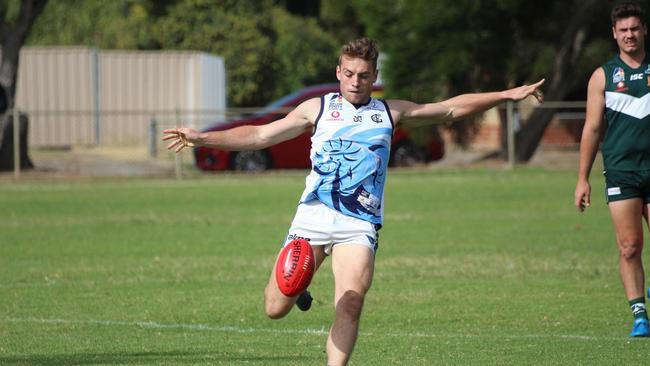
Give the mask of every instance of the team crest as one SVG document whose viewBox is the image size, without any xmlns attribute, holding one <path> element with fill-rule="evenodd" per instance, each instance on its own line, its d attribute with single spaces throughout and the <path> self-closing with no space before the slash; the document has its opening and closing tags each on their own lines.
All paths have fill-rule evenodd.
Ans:
<svg viewBox="0 0 650 366">
<path fill-rule="evenodd" d="M 625 73 L 622 67 L 616 67 L 613 72 L 613 76 L 612 80 L 614 84 L 617 84 L 617 90 L 618 88 L 618 84 L 625 81 Z"/>
</svg>

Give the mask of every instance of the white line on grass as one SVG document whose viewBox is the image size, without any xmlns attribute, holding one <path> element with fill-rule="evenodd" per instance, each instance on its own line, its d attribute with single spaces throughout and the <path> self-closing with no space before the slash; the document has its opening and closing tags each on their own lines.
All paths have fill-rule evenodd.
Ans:
<svg viewBox="0 0 650 366">
<path fill-rule="evenodd" d="M 138 327 L 148 329 L 183 329 L 195 331 L 210 331 L 245 334 L 254 333 L 287 334 L 295 334 L 325 336 L 329 332 L 323 327 L 319 329 L 308 328 L 302 329 L 291 329 L 239 327 L 235 326 L 203 324 L 169 324 L 151 321 L 119 321 L 90 319 L 86 320 L 74 320 L 55 318 L 37 318 L 33 317 L 23 318 L 16 318 L 8 317 L 1 320 L 5 322 L 19 323 L 65 324 Z M 384 336 L 400 338 L 494 338 L 494 335 L 460 334 L 438 334 L 419 332 L 395 332 L 376 334 L 369 332 L 359 332 L 364 336 Z M 501 338 L 510 339 L 524 338 L 528 339 L 547 338 L 553 338 L 592 341 L 618 341 L 622 340 L 629 341 L 629 337 L 608 337 L 562 334 L 523 334 L 517 335 L 500 336 Z"/>
<path fill-rule="evenodd" d="M 132 326 L 151 329 L 184 329 L 198 331 L 209 331 L 239 333 L 261 333 L 296 334 L 319 335 L 327 335 L 328 333 L 324 328 L 320 329 L 284 329 L 262 328 L 252 328 L 203 324 L 167 324 L 151 321 L 134 321 L 130 322 L 126 321 L 98 320 L 91 319 L 87 320 L 50 319 L 38 318 L 5 318 L 4 322 L 21 322 L 32 323 L 55 324 L 73 324 L 92 325 L 115 326 Z"/>
</svg>

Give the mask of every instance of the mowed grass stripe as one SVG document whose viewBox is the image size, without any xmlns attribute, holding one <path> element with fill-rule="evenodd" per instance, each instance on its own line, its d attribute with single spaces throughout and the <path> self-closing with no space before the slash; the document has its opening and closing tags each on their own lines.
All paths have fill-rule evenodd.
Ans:
<svg viewBox="0 0 650 366">
<path fill-rule="evenodd" d="M 207 324 L 169 324 L 152 321 L 134 321 L 130 322 L 122 321 L 89 319 L 85 320 L 55 319 L 29 318 L 6 318 L 1 321 L 12 323 L 57 324 L 65 325 L 74 324 L 88 326 L 102 326 L 133 327 L 156 330 L 163 329 L 183 329 L 193 331 L 243 333 L 301 334 L 306 335 L 323 336 L 328 334 L 328 330 L 323 327 L 319 329 L 265 328 L 245 328 L 229 325 Z M 472 338 L 493 337 L 493 335 L 477 334 L 439 334 L 423 332 L 407 333 L 400 332 L 375 334 L 370 332 L 360 332 L 360 336 L 374 337 L 415 338 Z M 599 337 L 579 335 L 553 334 L 520 334 L 503 337 L 507 338 L 549 338 L 572 339 L 587 341 L 607 340 L 612 341 L 629 341 L 628 337 Z"/>
<path fill-rule="evenodd" d="M 122 364 L 299 365 L 323 363 L 325 336 L 320 330 L 330 328 L 333 311 L 331 268 L 327 260 L 310 287 L 316 299 L 309 313 L 293 312 L 281 321 L 269 321 L 263 313 L 262 294 L 281 241 L 290 223 L 304 182 L 304 171 L 254 175 L 213 175 L 194 180 L 134 180 L 5 184 L 0 187 L 0 319 L 17 319 L 0 322 L 0 364 Z M 367 299 L 353 365 L 522 364 L 604 364 L 643 363 L 647 357 L 645 342 L 626 338 L 631 320 L 618 278 L 616 248 L 599 177 L 593 177 L 593 204 L 586 214 L 578 215 L 572 205 L 575 172 L 525 168 L 512 171 L 477 169 L 438 171 L 392 171 L 387 182 L 385 227 L 381 230 L 374 284 Z M 250 330 L 247 334 L 235 331 L 196 331 L 188 327 L 195 325 Z M 137 324 L 159 324 L 161 328 L 143 328 Z M 306 337 L 303 330 L 319 330 Z"/>
</svg>

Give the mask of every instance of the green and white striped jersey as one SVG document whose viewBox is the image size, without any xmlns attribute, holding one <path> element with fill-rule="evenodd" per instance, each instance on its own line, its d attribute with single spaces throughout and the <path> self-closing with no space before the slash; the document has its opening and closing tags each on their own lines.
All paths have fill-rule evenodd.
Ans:
<svg viewBox="0 0 650 366">
<path fill-rule="evenodd" d="M 605 116 L 607 124 L 607 128 L 601 150 L 603 155 L 605 170 L 619 170 L 623 171 L 650 170 L 650 67 L 647 58 L 639 68 L 630 68 L 618 55 L 601 66 L 605 73 Z"/>
</svg>

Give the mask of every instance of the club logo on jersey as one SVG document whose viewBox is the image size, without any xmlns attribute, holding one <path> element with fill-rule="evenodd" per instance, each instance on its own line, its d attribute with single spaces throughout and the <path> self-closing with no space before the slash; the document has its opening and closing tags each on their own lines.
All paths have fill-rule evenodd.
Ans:
<svg viewBox="0 0 650 366">
<path fill-rule="evenodd" d="M 624 81 L 625 79 L 625 73 L 622 67 L 616 67 L 613 72 L 613 77 L 612 79 L 613 83 L 617 84 Z"/>
<path fill-rule="evenodd" d="M 381 114 L 374 114 L 371 116 L 371 120 L 376 123 L 379 123 L 383 122 L 382 117 L 381 119 Z"/>
<path fill-rule="evenodd" d="M 650 74 L 650 63 L 647 68 L 644 72 L 646 74 Z"/>
</svg>

